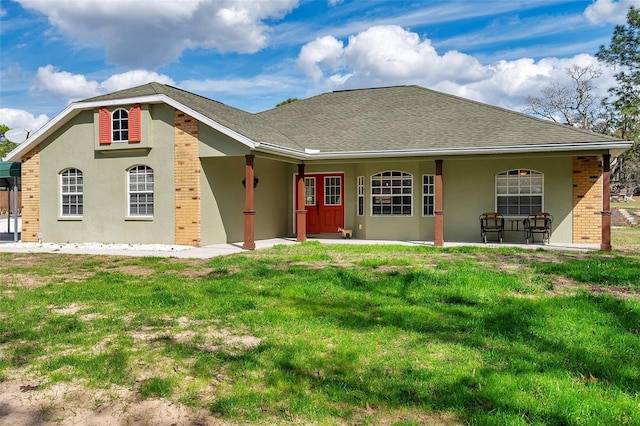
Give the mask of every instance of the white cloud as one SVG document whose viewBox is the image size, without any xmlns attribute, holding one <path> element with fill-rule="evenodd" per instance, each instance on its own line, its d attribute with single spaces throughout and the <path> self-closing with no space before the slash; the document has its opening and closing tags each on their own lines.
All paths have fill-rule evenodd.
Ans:
<svg viewBox="0 0 640 426">
<path fill-rule="evenodd" d="M 185 49 L 215 49 L 221 52 L 253 53 L 265 47 L 270 31 L 264 20 L 281 18 L 297 6 L 297 0 L 250 1 L 242 0 L 175 0 L 157 1 L 133 0 L 94 1 L 80 0 L 60 0 L 55 2 L 44 0 L 18 0 L 23 7 L 35 10 L 47 16 L 51 25 L 80 45 L 99 46 L 105 48 L 108 62 L 132 67 L 152 69 L 176 61 Z"/>
<path fill-rule="evenodd" d="M 32 114 L 24 110 L 9 108 L 0 108 L 0 123 L 5 125 L 12 129 L 24 128 L 33 133 L 49 121 L 49 117 L 43 114 L 36 117 Z"/>
<path fill-rule="evenodd" d="M 485 66 L 472 56 L 455 51 L 439 54 L 428 39 L 420 39 L 419 35 L 396 26 L 376 26 L 350 37 L 346 46 L 330 35 L 306 44 L 300 51 L 297 64 L 300 69 L 315 80 L 320 91 L 406 84 L 416 84 L 464 97 L 515 110 L 521 109 L 527 95 L 538 96 L 541 88 L 551 83 L 555 79 L 568 83 L 565 69 L 574 64 L 582 66 L 599 65 L 593 56 L 584 54 L 565 59 L 545 58 L 537 61 L 529 58 L 508 61 L 504 59 Z M 599 95 L 605 96 L 607 88 L 613 86 L 612 70 L 603 68 L 604 74 L 597 82 Z"/>
<path fill-rule="evenodd" d="M 626 21 L 626 16 L 630 6 L 640 7 L 640 0 L 621 0 L 617 1 L 613 0 L 597 0 L 587 7 L 584 13 L 585 17 L 592 23 L 597 25 L 606 23 L 613 24 L 624 24 Z"/>
<path fill-rule="evenodd" d="M 333 71 L 337 68 L 343 53 L 343 43 L 331 36 L 326 36 L 317 39 L 303 46 L 300 53 L 297 61 L 297 65 L 301 70 L 310 75 L 316 80 L 320 80 L 324 74 L 320 66 L 329 66 Z"/>
<path fill-rule="evenodd" d="M 69 100 L 73 100 L 90 97 L 99 93 L 100 86 L 98 82 L 94 81 L 87 81 L 85 76 L 64 71 L 58 71 L 52 64 L 38 69 L 36 77 L 36 81 L 32 89 L 63 97 Z"/>
<path fill-rule="evenodd" d="M 66 71 L 59 71 L 52 64 L 38 69 L 35 81 L 30 90 L 33 92 L 44 92 L 50 95 L 64 99 L 68 102 L 128 88 L 152 82 L 157 82 L 166 84 L 175 85 L 172 79 L 168 76 L 149 71 L 141 70 L 134 70 L 119 74 L 114 75 L 101 82 L 87 79 L 84 75 L 78 74 L 73 74 Z"/>
<path fill-rule="evenodd" d="M 134 70 L 123 73 L 114 75 L 108 78 L 100 84 L 101 92 L 111 92 L 137 86 L 152 82 L 156 82 L 175 86 L 175 82 L 168 76 L 154 72 L 143 70 Z"/>
</svg>

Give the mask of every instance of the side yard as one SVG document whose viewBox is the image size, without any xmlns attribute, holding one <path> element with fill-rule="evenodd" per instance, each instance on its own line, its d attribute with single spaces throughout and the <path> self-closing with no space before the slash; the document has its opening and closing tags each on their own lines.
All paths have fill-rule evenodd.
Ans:
<svg viewBox="0 0 640 426">
<path fill-rule="evenodd" d="M 621 249 L 613 253 L 556 252 L 540 250 L 379 246 L 327 246 L 309 243 L 207 260 L 0 253 L 0 423 L 31 424 L 256 424 L 640 424 L 640 228 L 616 228 L 613 244 Z"/>
</svg>

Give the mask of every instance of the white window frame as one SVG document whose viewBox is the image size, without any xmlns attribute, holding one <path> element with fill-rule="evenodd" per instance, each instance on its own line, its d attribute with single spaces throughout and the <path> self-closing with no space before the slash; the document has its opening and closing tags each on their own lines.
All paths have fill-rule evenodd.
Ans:
<svg viewBox="0 0 640 426">
<path fill-rule="evenodd" d="M 422 194 L 423 198 L 422 209 L 422 216 L 426 217 L 430 217 L 435 216 L 435 175 L 431 174 L 422 175 Z"/>
<path fill-rule="evenodd" d="M 304 178 L 305 187 L 304 200 L 304 206 L 316 206 L 317 188 L 316 181 L 316 177 L 310 176 L 312 177 L 306 176 Z M 311 195 L 310 190 L 313 187 L 313 192 Z"/>
<path fill-rule="evenodd" d="M 413 216 L 413 175 L 407 172 L 396 170 L 388 170 L 372 175 L 370 180 L 371 184 L 370 194 L 371 196 L 371 216 L 378 217 L 409 217 Z M 402 212 L 398 213 L 394 212 L 398 206 Z M 405 213 L 405 208 L 409 209 L 409 213 Z M 408 202 L 405 202 L 404 198 L 408 198 Z M 379 206 L 380 210 L 376 211 Z"/>
<path fill-rule="evenodd" d="M 128 142 L 129 128 L 129 111 L 123 108 L 117 108 L 112 112 L 111 117 L 111 134 L 113 142 Z M 126 124 L 126 129 L 122 128 L 123 124 Z M 123 138 L 123 133 L 126 134 L 126 138 Z M 122 114 L 126 114 L 123 119 Z M 120 115 L 117 119 L 116 115 Z"/>
<path fill-rule="evenodd" d="M 154 194 L 155 180 L 153 168 L 145 165 L 137 165 L 127 169 L 127 215 L 130 217 L 141 217 L 150 218 L 154 216 L 155 205 Z M 132 175 L 138 177 L 132 183 Z M 144 212 L 140 213 L 141 207 L 144 207 Z M 142 181 L 138 178 L 143 177 Z M 131 209 L 135 206 L 137 208 Z"/>
<path fill-rule="evenodd" d="M 365 216 L 365 186 L 364 182 L 365 176 L 357 176 L 357 202 L 356 206 L 357 216 Z"/>
<path fill-rule="evenodd" d="M 324 194 L 324 206 L 342 206 L 342 176 L 325 176 L 323 184 L 324 184 L 323 190 Z M 334 183 L 337 182 L 337 185 Z"/>
<path fill-rule="evenodd" d="M 527 169 L 511 169 L 496 174 L 495 179 L 495 211 L 507 216 L 523 217 L 535 212 L 544 211 L 544 174 L 538 171 Z M 531 197 L 540 197 L 540 204 L 533 203 Z M 507 198 L 506 203 L 499 202 L 499 198 Z M 521 203 L 527 197 L 529 197 L 528 203 Z"/>
<path fill-rule="evenodd" d="M 68 168 L 59 173 L 60 191 L 60 216 L 67 217 L 81 218 L 83 215 L 83 172 L 76 168 Z M 67 207 L 69 211 L 65 212 L 65 207 Z"/>
</svg>

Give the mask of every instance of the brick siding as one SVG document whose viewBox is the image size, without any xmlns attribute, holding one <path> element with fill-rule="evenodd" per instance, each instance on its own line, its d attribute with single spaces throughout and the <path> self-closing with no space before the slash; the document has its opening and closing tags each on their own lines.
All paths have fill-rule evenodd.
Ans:
<svg viewBox="0 0 640 426">
<path fill-rule="evenodd" d="M 198 152 L 198 121 L 183 112 L 176 110 L 174 116 L 174 166 L 175 176 L 175 244 L 179 244 L 197 246 L 201 246 L 201 210 L 200 163 Z"/>
<path fill-rule="evenodd" d="M 603 181 L 603 177 L 602 162 L 600 158 L 595 156 L 581 156 L 573 158 L 573 214 L 572 218 L 573 226 L 573 243 L 587 243 L 592 244 L 601 243 L 602 233 L 602 217 L 600 213 L 602 211 Z"/>
<path fill-rule="evenodd" d="M 21 213 L 22 219 L 21 240 L 24 242 L 38 242 L 38 238 L 40 230 L 40 156 L 39 145 L 36 145 L 30 152 L 23 156 L 21 168 L 22 188 L 22 209 Z"/>
</svg>

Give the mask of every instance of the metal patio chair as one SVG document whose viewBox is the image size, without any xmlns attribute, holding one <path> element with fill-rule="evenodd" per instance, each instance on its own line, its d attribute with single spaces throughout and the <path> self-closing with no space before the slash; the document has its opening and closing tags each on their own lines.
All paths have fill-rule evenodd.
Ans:
<svg viewBox="0 0 640 426">
<path fill-rule="evenodd" d="M 552 227 L 553 217 L 551 214 L 544 212 L 536 212 L 529 215 L 524 221 L 524 231 L 527 245 L 530 241 L 535 243 L 534 234 L 542 234 L 542 243 L 549 243 Z"/>
<path fill-rule="evenodd" d="M 504 230 L 504 220 L 503 216 L 499 213 L 495 212 L 485 212 L 479 216 L 480 223 L 481 229 L 481 236 L 483 243 L 487 243 L 487 233 L 496 233 L 499 241 L 501 244 L 503 240 Z"/>
</svg>

